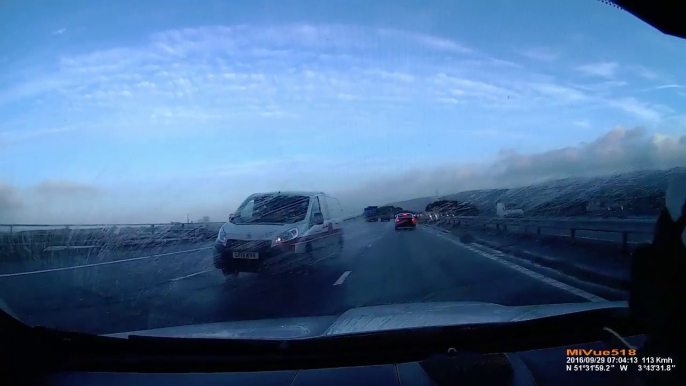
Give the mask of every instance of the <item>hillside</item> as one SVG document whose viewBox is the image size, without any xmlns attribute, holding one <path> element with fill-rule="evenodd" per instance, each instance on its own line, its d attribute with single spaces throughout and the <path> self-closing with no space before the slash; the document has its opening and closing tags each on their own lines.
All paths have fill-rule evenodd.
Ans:
<svg viewBox="0 0 686 386">
<path fill-rule="evenodd" d="M 409 211 L 421 213 L 425 212 L 426 206 L 435 200 L 435 197 L 423 197 L 421 198 L 412 199 L 404 201 L 395 202 L 387 204 L 388 205 L 399 207 Z"/>
<path fill-rule="evenodd" d="M 471 203 L 479 209 L 482 215 L 495 216 L 496 203 L 503 202 L 508 209 L 522 208 L 526 216 L 606 216 L 610 217 L 633 216 L 655 216 L 664 202 L 664 193 L 670 178 L 674 175 L 686 175 L 686 168 L 675 168 L 668 170 L 656 170 L 625 173 L 598 177 L 570 178 L 555 180 L 529 186 L 506 189 L 491 189 L 467 191 L 444 196 L 440 199 Z M 388 204 L 422 212 L 430 202 L 434 201 L 435 197 L 424 197 Z"/>
</svg>

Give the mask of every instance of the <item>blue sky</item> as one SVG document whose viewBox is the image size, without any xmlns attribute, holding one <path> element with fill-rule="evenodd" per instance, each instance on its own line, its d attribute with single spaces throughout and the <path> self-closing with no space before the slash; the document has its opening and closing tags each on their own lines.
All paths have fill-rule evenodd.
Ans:
<svg viewBox="0 0 686 386">
<path fill-rule="evenodd" d="M 623 169 L 679 166 L 686 163 L 686 70 L 686 42 L 660 33 L 629 14 L 594 0 L 568 2 L 495 0 L 491 1 L 258 1 L 250 2 L 130 1 L 0 2 L 0 221 L 32 222 L 133 221 L 170 221 L 203 216 L 225 217 L 251 192 L 284 189 L 322 189 L 341 196 L 352 211 L 371 203 L 467 189 L 529 183 L 540 179 Z"/>
</svg>

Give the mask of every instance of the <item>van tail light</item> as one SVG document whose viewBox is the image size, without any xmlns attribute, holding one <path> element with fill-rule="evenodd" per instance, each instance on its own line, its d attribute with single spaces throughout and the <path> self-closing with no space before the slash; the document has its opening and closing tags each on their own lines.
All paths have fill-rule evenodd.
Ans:
<svg viewBox="0 0 686 386">
<path fill-rule="evenodd" d="M 413 217 L 412 220 L 413 223 L 416 223 L 416 218 Z"/>
<path fill-rule="evenodd" d="M 400 219 L 398 218 L 396 218 L 395 222 L 400 222 Z"/>
</svg>

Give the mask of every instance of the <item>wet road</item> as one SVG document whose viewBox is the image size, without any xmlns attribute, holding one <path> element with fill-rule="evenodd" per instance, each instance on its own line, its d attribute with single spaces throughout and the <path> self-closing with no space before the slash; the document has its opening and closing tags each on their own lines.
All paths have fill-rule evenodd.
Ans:
<svg viewBox="0 0 686 386">
<path fill-rule="evenodd" d="M 335 315 L 356 307 L 385 304 L 441 301 L 477 301 L 514 305 L 600 301 L 604 299 L 515 265 L 499 257 L 498 253 L 472 244 L 466 245 L 433 227 L 420 224 L 416 231 L 395 231 L 392 223 L 369 223 L 357 220 L 345 224 L 345 246 L 342 252 L 304 269 L 295 269 L 268 277 L 252 274 L 242 274 L 236 278 L 225 278 L 212 264 L 211 243 L 176 246 L 154 251 L 150 250 L 97 255 L 87 258 L 77 255 L 61 259 L 57 262 L 3 267 L 0 271 L 0 296 L 16 315 L 26 323 L 93 333 L 109 333 L 192 324 L 270 318 Z"/>
</svg>

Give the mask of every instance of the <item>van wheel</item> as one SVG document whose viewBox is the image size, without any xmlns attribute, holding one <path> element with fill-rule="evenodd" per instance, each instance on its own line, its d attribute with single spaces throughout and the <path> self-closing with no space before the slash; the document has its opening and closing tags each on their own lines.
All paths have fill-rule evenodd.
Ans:
<svg viewBox="0 0 686 386">
<path fill-rule="evenodd" d="M 312 253 L 313 249 L 311 243 L 306 244 L 305 253 L 310 254 Z"/>
</svg>

